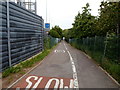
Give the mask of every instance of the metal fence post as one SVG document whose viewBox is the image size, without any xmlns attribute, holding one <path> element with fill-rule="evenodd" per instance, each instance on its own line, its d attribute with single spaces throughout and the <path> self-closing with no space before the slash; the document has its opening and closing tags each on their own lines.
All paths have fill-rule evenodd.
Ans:
<svg viewBox="0 0 120 90">
<path fill-rule="evenodd" d="M 108 33 L 108 31 L 106 35 L 105 46 L 103 56 L 101 62 L 101 64 L 106 54 L 107 47 L 107 43 L 108 39 L 107 41 Z"/>
<path fill-rule="evenodd" d="M 9 0 L 7 0 L 7 25 L 8 37 L 8 49 L 9 61 L 9 67 L 11 67 L 11 51 L 10 38 L 10 28 L 9 15 Z"/>
<path fill-rule="evenodd" d="M 94 52 L 95 54 L 95 49 L 96 45 L 95 47 L 96 43 L 96 40 L 97 36 L 95 34 L 94 46 L 93 54 Z"/>
<path fill-rule="evenodd" d="M 83 46 L 84 44 L 84 38 L 82 38 L 83 42 Z"/>
</svg>

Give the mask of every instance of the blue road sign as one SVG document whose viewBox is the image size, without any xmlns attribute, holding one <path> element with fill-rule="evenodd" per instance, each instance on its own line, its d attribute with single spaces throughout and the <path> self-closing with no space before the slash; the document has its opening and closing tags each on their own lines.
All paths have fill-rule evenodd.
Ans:
<svg viewBox="0 0 120 90">
<path fill-rule="evenodd" d="M 50 23 L 45 23 L 45 28 L 50 28 Z"/>
</svg>

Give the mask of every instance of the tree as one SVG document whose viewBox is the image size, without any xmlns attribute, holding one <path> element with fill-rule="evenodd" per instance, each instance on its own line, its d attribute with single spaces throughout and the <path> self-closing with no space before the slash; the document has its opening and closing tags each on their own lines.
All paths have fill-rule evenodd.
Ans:
<svg viewBox="0 0 120 90">
<path fill-rule="evenodd" d="M 58 26 L 53 27 L 50 31 L 49 34 L 50 35 L 53 37 L 58 38 L 62 38 L 63 37 L 62 33 L 62 29 Z"/>
<path fill-rule="evenodd" d="M 50 30 L 49 35 L 50 35 L 55 38 L 60 38 L 60 36 L 56 31 L 52 30 Z"/>
<path fill-rule="evenodd" d="M 120 5 L 119 7 L 120 2 L 112 3 L 114 2 L 101 2 L 100 8 L 99 11 L 99 16 L 95 16 L 91 15 L 90 11 L 92 10 L 89 7 L 89 3 L 87 3 L 85 7 L 81 8 L 83 9 L 81 14 L 79 11 L 77 16 L 75 16 L 75 19 L 73 25 L 72 23 L 73 27 L 69 30 L 68 28 L 69 33 L 67 34 L 69 34 L 69 38 L 79 38 L 92 37 L 96 35 L 99 36 L 106 36 L 107 31 L 108 32 L 110 33 L 114 33 L 118 34 L 120 30 L 118 30 L 120 26 L 119 27 L 120 23 L 120 19 L 119 21 L 120 13 L 119 15 L 120 9 Z"/>
<path fill-rule="evenodd" d="M 95 34 L 91 31 L 93 30 L 93 26 L 95 21 L 95 17 L 91 15 L 90 11 L 92 10 L 90 9 L 89 8 L 89 4 L 88 2 L 84 8 L 83 6 L 83 9 L 82 14 L 78 13 L 78 14 L 75 18 L 75 20 L 73 24 L 73 28 L 74 32 L 75 36 L 74 34 L 75 38 L 80 38 L 89 36 L 93 36 Z"/>
<path fill-rule="evenodd" d="M 100 32 L 100 35 L 106 35 L 107 32 L 111 32 L 112 33 L 117 31 L 117 25 L 118 21 L 117 23 L 118 19 L 117 21 L 118 17 L 117 19 L 118 11 L 117 13 L 118 9 L 118 5 L 117 4 L 119 3 L 107 2 L 101 2 L 100 8 L 99 12 L 100 10 L 100 15 L 98 20 L 97 23 L 97 30 L 99 34 Z"/>
</svg>

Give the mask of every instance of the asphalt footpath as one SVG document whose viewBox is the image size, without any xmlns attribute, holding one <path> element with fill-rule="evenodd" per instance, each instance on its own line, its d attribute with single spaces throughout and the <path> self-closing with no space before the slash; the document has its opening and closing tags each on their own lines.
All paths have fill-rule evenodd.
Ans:
<svg viewBox="0 0 120 90">
<path fill-rule="evenodd" d="M 102 70 L 100 68 L 94 61 L 90 59 L 82 52 L 81 51 L 74 48 L 68 44 L 64 41 L 62 41 L 62 42 L 58 44 L 56 48 L 43 60 L 40 64 L 29 73 L 25 76 L 17 81 L 11 86 L 9 87 L 18 88 L 117 88 L 120 86 L 116 84 L 114 80 L 113 80 Z"/>
</svg>

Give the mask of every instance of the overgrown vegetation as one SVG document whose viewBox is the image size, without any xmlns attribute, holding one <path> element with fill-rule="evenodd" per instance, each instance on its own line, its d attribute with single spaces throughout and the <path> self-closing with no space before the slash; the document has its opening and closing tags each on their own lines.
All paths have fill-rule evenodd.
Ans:
<svg viewBox="0 0 120 90">
<path fill-rule="evenodd" d="M 63 35 L 65 38 L 67 42 L 69 42 L 75 47 L 83 51 L 89 55 L 94 59 L 106 70 L 119 82 L 120 82 L 120 13 L 119 15 L 120 9 L 120 2 L 115 2 L 117 3 L 111 2 L 106 1 L 101 3 L 99 11 L 99 16 L 94 16 L 90 13 L 91 9 L 89 7 L 89 3 L 87 3 L 85 7 L 83 7 L 82 13 L 79 12 L 77 16 L 76 16 L 73 24 L 73 27 L 69 29 L 63 31 Z"/>
<path fill-rule="evenodd" d="M 114 47 L 108 46 L 110 45 L 108 44 L 112 42 L 107 42 L 108 43 L 106 47 L 106 52 L 105 49 L 105 45 L 106 43 L 104 42 L 106 38 L 104 37 L 97 36 L 95 37 L 90 37 L 82 39 L 72 39 L 70 40 L 70 44 L 78 49 L 82 50 L 83 51 L 90 56 L 95 60 L 97 61 L 95 62 L 99 62 L 97 63 L 101 66 L 113 76 L 116 80 L 120 82 L 120 63 L 118 57 L 119 57 L 118 55 L 120 51 L 118 51 L 116 47 Z M 110 54 L 112 53 L 113 55 Z M 116 48 L 116 52 L 115 50 Z M 116 54 L 113 54 L 114 53 Z"/>
<path fill-rule="evenodd" d="M 49 33 L 49 35 L 55 38 L 62 38 L 63 37 L 62 33 L 62 29 L 58 26 L 55 26 L 54 28 L 53 26 Z"/>
<path fill-rule="evenodd" d="M 87 37 L 102 36 L 106 36 L 107 32 L 112 33 L 116 33 L 114 34 L 119 35 L 120 29 L 119 31 L 120 21 L 120 13 L 119 15 L 120 9 L 120 2 L 113 3 L 109 2 L 101 2 L 100 8 L 99 11 L 99 16 L 94 16 L 90 13 L 91 9 L 88 7 L 90 7 L 88 2 L 85 7 L 84 6 L 81 14 L 80 11 L 76 17 L 75 15 L 75 21 L 74 19 L 73 27 L 67 30 L 64 30 L 63 33 L 64 33 L 63 36 L 67 38 L 83 38 Z"/>
<path fill-rule="evenodd" d="M 59 39 L 57 38 L 53 38 L 55 37 L 47 36 L 49 37 L 45 37 L 44 40 L 44 50 L 50 49 L 59 42 Z"/>
<path fill-rule="evenodd" d="M 7 69 L 2 73 L 2 77 L 4 78 L 9 76 L 9 75 L 17 73 L 23 70 L 24 69 L 32 67 L 32 66 L 38 62 L 39 62 L 45 58 L 45 56 L 47 56 L 57 43 L 53 43 L 52 46 L 50 43 L 56 39 L 50 38 L 46 38 L 44 41 L 45 50 L 41 53 L 33 58 L 29 60 L 27 60 L 23 62 L 21 62 L 21 63 L 17 65 Z M 25 73 L 23 72 L 22 72 L 23 74 Z"/>
</svg>

